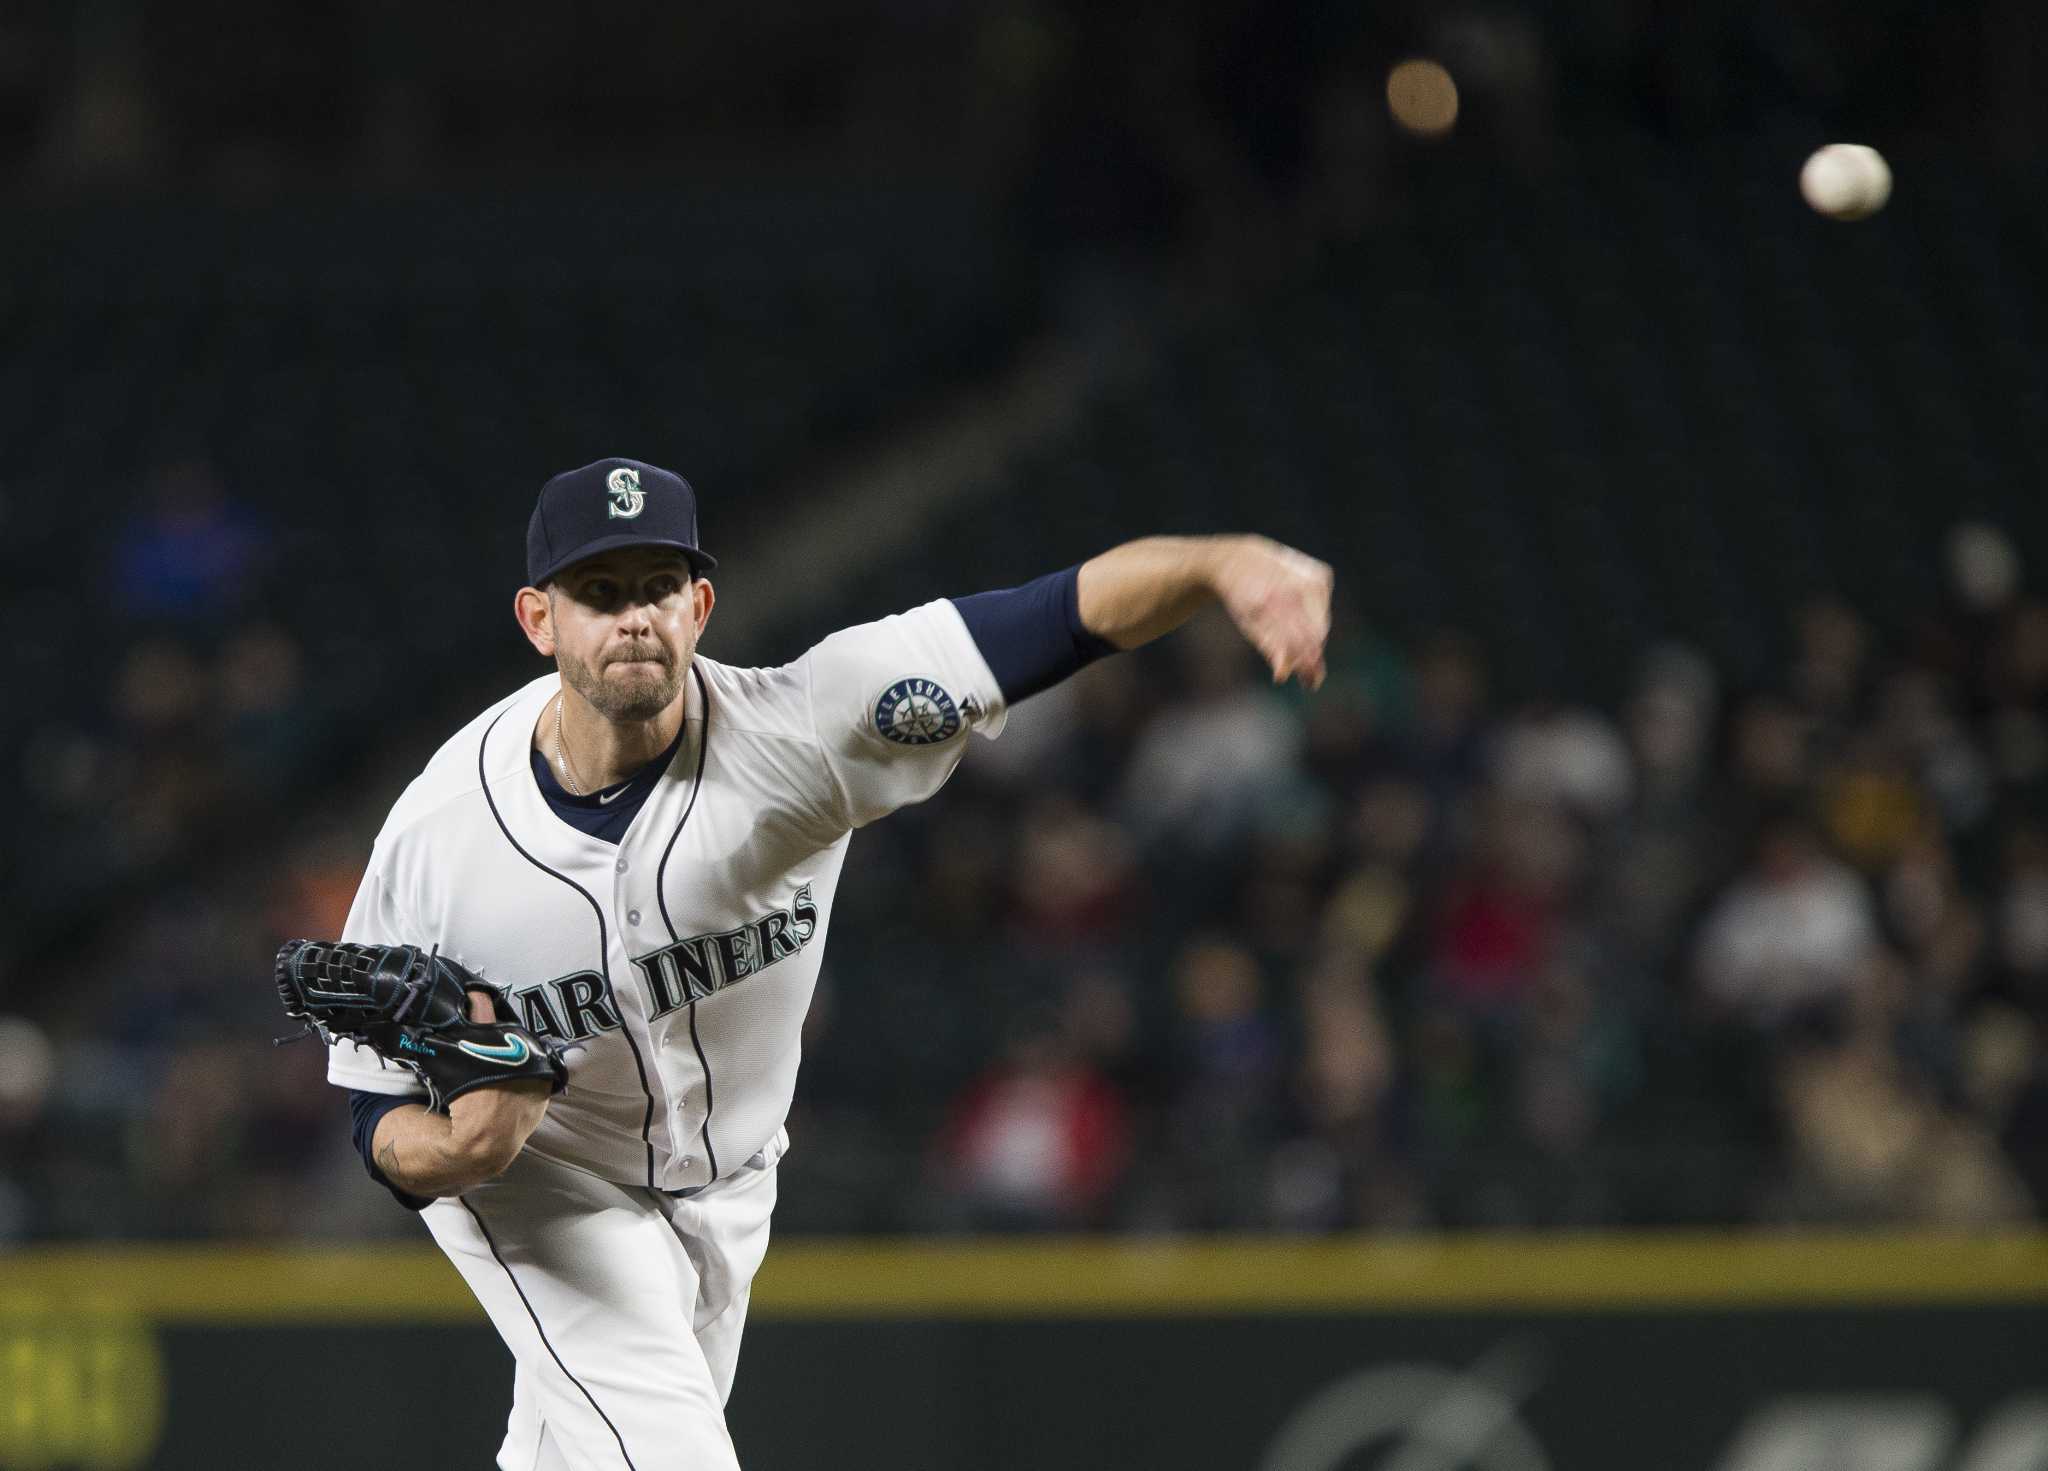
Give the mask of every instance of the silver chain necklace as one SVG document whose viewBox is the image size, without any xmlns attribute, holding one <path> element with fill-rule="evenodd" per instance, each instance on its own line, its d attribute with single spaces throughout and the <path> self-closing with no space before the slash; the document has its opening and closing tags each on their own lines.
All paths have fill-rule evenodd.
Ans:
<svg viewBox="0 0 2048 1471">
<path fill-rule="evenodd" d="M 555 759 L 565 784 L 572 795 L 582 796 L 587 794 L 575 775 L 567 757 L 563 737 L 563 697 L 559 693 L 555 707 Z"/>
</svg>

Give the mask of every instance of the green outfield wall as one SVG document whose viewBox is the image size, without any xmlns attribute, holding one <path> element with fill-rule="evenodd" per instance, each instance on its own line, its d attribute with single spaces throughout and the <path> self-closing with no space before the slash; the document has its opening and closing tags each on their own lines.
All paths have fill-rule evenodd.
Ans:
<svg viewBox="0 0 2048 1471">
<path fill-rule="evenodd" d="M 1041 1468 L 1213 1468 L 1235 1471 L 2048 1471 L 2048 1237 L 1653 1236 L 1510 1238 L 790 1244 L 774 1247 L 759 1284 L 730 1417 L 745 1465 L 775 1471 L 1037 1471 Z M 448 1468 L 489 1466 L 510 1398 L 510 1362 L 451 1268 L 426 1247 L 297 1251 L 199 1248 L 45 1249 L 0 1256 L 0 1471 L 128 1471 L 132 1468 Z"/>
</svg>

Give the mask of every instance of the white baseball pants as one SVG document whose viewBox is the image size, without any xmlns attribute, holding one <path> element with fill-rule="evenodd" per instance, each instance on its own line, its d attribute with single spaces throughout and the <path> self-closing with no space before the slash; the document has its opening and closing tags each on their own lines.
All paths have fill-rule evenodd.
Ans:
<svg viewBox="0 0 2048 1471">
<path fill-rule="evenodd" d="M 497 1464 L 501 1471 L 738 1471 L 722 1409 L 732 1386 L 751 1285 L 767 1246 L 779 1150 L 772 1150 L 694 1196 L 683 1200 L 607 1181 L 525 1151 L 505 1174 L 458 1199 L 439 1199 L 421 1214 L 437 1242 L 463 1275 L 516 1359 L 513 1408 Z"/>
</svg>

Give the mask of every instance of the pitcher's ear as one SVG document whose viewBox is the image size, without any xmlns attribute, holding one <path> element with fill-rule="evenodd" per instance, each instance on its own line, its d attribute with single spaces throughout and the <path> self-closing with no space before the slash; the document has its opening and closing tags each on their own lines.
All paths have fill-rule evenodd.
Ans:
<svg viewBox="0 0 2048 1471">
<path fill-rule="evenodd" d="M 555 632 L 552 601 L 548 591 L 527 585 L 514 594 L 514 616 L 522 631 L 536 650 L 544 656 L 552 657 L 555 651 Z"/>
</svg>

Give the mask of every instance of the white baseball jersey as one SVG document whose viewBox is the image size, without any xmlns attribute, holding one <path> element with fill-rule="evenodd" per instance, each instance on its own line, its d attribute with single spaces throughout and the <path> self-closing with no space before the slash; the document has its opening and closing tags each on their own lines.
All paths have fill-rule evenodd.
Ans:
<svg viewBox="0 0 2048 1471">
<path fill-rule="evenodd" d="M 779 1151 L 797 1072 L 802 1025 L 813 993 L 850 830 L 936 792 L 957 765 L 969 728 L 993 738 L 1006 718 L 1002 692 L 953 603 L 941 601 L 832 635 L 795 662 L 776 669 L 735 669 L 698 656 L 686 681 L 685 730 L 671 763 L 617 845 L 589 836 L 559 818 L 539 790 L 529 760 L 535 724 L 560 687 L 552 672 L 486 710 L 444 745 L 394 806 L 378 838 L 342 938 L 356 942 L 431 944 L 513 994 L 523 1026 L 581 1044 L 569 1059 L 569 1081 L 526 1146 L 534 1154 L 620 1184 L 671 1192 L 696 1190 Z M 328 1078 L 337 1085 L 382 1093 L 422 1094 L 413 1075 L 346 1041 L 331 1049 Z"/>
</svg>

